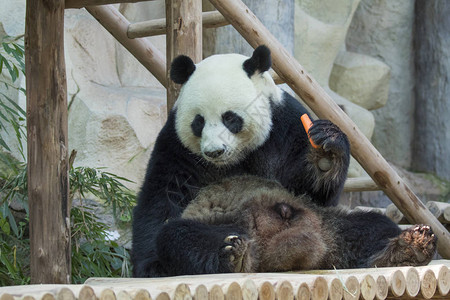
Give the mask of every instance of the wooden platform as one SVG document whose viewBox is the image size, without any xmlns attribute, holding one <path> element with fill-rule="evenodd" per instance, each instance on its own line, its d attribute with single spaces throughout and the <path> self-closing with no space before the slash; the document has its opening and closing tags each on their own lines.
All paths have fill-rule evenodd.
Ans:
<svg viewBox="0 0 450 300">
<path fill-rule="evenodd" d="M 84 300 L 133 300 L 147 300 L 151 299 L 164 300 L 205 300 L 209 299 L 214 300 L 258 300 L 306 300 L 311 299 L 316 300 L 363 299 L 367 300 L 378 299 L 450 299 L 449 291 L 450 287 L 450 260 L 438 260 L 425 267 L 378 268 L 367 269 L 325 270 L 303 272 L 277 273 L 240 273 L 173 277 L 149 279 L 119 278 L 89 278 L 84 285 L 35 285 L 6 287 L 0 288 L 0 300 L 50 300 L 54 299 L 67 300 L 79 299 Z"/>
</svg>

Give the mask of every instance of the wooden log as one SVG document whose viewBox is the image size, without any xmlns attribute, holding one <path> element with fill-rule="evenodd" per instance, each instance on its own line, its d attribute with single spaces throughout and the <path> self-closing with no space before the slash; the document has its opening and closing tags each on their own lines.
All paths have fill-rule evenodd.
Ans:
<svg viewBox="0 0 450 300">
<path fill-rule="evenodd" d="M 311 299 L 314 300 L 326 300 L 328 297 L 329 292 L 328 291 L 328 284 L 324 277 L 320 276 L 314 280 L 310 286 L 311 294 Z"/>
<path fill-rule="evenodd" d="M 221 287 L 218 285 L 214 285 L 211 289 L 209 295 L 209 300 L 225 300 L 225 297 Z"/>
<path fill-rule="evenodd" d="M 172 300 L 192 300 L 191 292 L 189 287 L 187 284 L 181 283 L 183 284 L 180 284 L 176 287 Z"/>
<path fill-rule="evenodd" d="M 399 224 L 410 224 L 403 214 L 397 207 L 395 204 L 389 204 L 386 208 L 385 215 L 393 221 L 394 223 Z"/>
<path fill-rule="evenodd" d="M 310 289 L 308 285 L 304 282 L 302 283 L 301 283 L 297 290 L 296 299 L 297 300 L 310 300 L 312 297 Z"/>
<path fill-rule="evenodd" d="M 128 292 L 123 290 L 124 291 L 119 291 L 116 297 L 117 297 L 117 300 L 133 300 L 133 298 Z"/>
<path fill-rule="evenodd" d="M 406 270 L 402 270 L 405 276 L 405 284 L 406 282 L 405 291 L 405 295 L 410 298 L 417 296 L 420 290 L 420 276 L 418 272 L 415 268 L 411 267 Z"/>
<path fill-rule="evenodd" d="M 445 266 L 441 266 L 434 272 L 437 273 L 437 290 L 440 296 L 445 296 L 449 293 L 450 287 L 450 273 L 449 269 Z"/>
<path fill-rule="evenodd" d="M 200 285 L 196 287 L 194 295 L 194 300 L 208 300 L 208 291 L 205 285 L 201 284 Z"/>
<path fill-rule="evenodd" d="M 275 300 L 275 291 L 273 285 L 269 282 L 265 281 L 267 282 L 262 283 L 259 289 L 259 294 L 258 292 L 259 298 L 261 300 Z"/>
<path fill-rule="evenodd" d="M 273 68 L 286 82 L 308 105 L 320 118 L 327 119 L 339 126 L 347 135 L 351 144 L 352 155 L 358 161 L 377 184 L 398 207 L 411 223 L 418 224 L 427 224 L 433 228 L 438 239 L 438 251 L 445 258 L 450 258 L 450 234 L 446 229 L 429 211 L 406 184 L 381 155 L 347 115 L 339 107 L 317 82 L 313 79 L 282 45 L 264 26 L 241 0 L 209 0 L 213 4 L 249 43 L 254 48 L 264 44 L 270 48 L 272 53 Z"/>
<path fill-rule="evenodd" d="M 373 277 L 371 275 L 367 274 L 360 281 L 360 298 L 366 300 L 373 300 L 375 297 L 377 290 L 377 283 Z"/>
<path fill-rule="evenodd" d="M 156 298 L 156 300 L 171 300 L 169 294 L 167 292 L 163 292 L 159 294 Z M 81 300 L 80 298 L 79 300 Z"/>
<path fill-rule="evenodd" d="M 27 295 L 20 298 L 22 300 L 36 300 L 33 296 Z M 76 299 L 75 297 L 74 300 Z"/>
<path fill-rule="evenodd" d="M 283 84 L 286 82 L 282 79 L 281 79 L 279 75 L 272 69 L 270 69 L 269 72 L 271 76 L 275 83 L 275 84 L 280 85 L 278 84 Z"/>
<path fill-rule="evenodd" d="M 91 286 L 85 285 L 81 288 L 78 298 L 80 300 L 97 300 L 97 298 L 95 294 L 95 292 Z"/>
<path fill-rule="evenodd" d="M 73 292 L 69 288 L 65 287 L 62 287 L 58 292 L 56 298 L 56 300 L 76 300 L 76 298 Z M 113 300 L 115 299 L 111 299 L 109 300 Z M 24 298 L 23 300 L 25 300 Z M 31 300 L 30 298 L 29 300 Z"/>
<path fill-rule="evenodd" d="M 91 6 L 103 5 L 119 3 L 133 3 L 145 1 L 154 1 L 152 0 L 65 0 L 65 8 L 81 8 Z"/>
<path fill-rule="evenodd" d="M 331 300 L 341 300 L 343 296 L 344 291 L 343 289 L 343 285 L 340 279 L 336 278 L 334 278 L 327 280 L 328 282 L 328 299 Z"/>
<path fill-rule="evenodd" d="M 401 297 L 405 293 L 406 287 L 406 280 L 404 275 L 402 271 L 398 270 L 396 270 L 390 274 L 388 282 L 389 286 L 389 291 L 388 295 L 396 297 Z"/>
<path fill-rule="evenodd" d="M 258 290 L 256 284 L 251 280 L 249 279 L 245 281 L 242 287 L 242 295 L 243 293 L 242 299 L 245 300 L 257 300 L 258 298 Z"/>
<path fill-rule="evenodd" d="M 134 294 L 133 299 L 136 300 L 152 300 L 150 293 L 146 290 L 142 289 L 140 289 Z"/>
<path fill-rule="evenodd" d="M 178 96 L 179 92 L 181 86 L 170 80 L 170 66 L 173 59 L 181 54 L 189 56 L 195 63 L 199 62 L 202 58 L 202 0 L 166 0 L 166 26 L 167 30 L 166 37 L 166 51 L 167 73 L 167 113 L 169 114 Z"/>
<path fill-rule="evenodd" d="M 127 31 L 127 36 L 130 38 L 135 38 L 153 36 L 166 34 L 166 21 L 165 17 L 160 19 L 157 19 L 146 21 L 130 24 Z M 207 12 L 202 12 L 202 22 L 203 28 L 214 28 L 224 26 L 230 23 L 224 18 L 220 12 L 214 11 Z"/>
<path fill-rule="evenodd" d="M 242 300 L 243 296 L 242 290 L 240 285 L 238 283 L 234 282 L 232 282 L 229 286 L 228 288 L 225 296 L 226 300 Z"/>
<path fill-rule="evenodd" d="M 99 300 L 117 300 L 115 292 L 111 289 L 105 289 L 100 293 Z"/>
<path fill-rule="evenodd" d="M 14 298 L 11 294 L 7 293 L 3 293 L 2 295 L 1 293 L 0 300 L 14 300 Z"/>
<path fill-rule="evenodd" d="M 381 188 L 369 177 L 359 177 L 357 178 L 347 178 L 347 179 L 344 185 L 344 192 L 353 192 L 370 191 L 374 191 L 381 190 Z"/>
<path fill-rule="evenodd" d="M 294 293 L 292 285 L 290 282 L 285 280 L 286 281 L 282 281 L 280 285 L 277 286 L 276 293 L 276 299 L 279 300 L 294 300 Z"/>
<path fill-rule="evenodd" d="M 435 293 L 437 285 L 437 282 L 436 277 L 433 271 L 429 269 L 420 272 L 420 295 L 425 299 L 431 299 Z"/>
<path fill-rule="evenodd" d="M 376 283 L 377 287 L 375 297 L 378 300 L 385 300 L 388 295 L 389 286 L 385 276 L 383 275 L 378 275 L 377 278 Z"/>
<path fill-rule="evenodd" d="M 146 69 L 150 71 L 161 84 L 165 87 L 167 87 L 166 71 L 166 63 L 163 54 L 146 39 L 129 39 L 127 36 L 127 29 L 130 24 L 126 18 L 112 5 L 105 5 L 103 6 L 92 6 L 86 7 L 86 10 L 97 19 L 104 28 L 108 31 L 133 55 Z"/>
<path fill-rule="evenodd" d="M 30 239 L 30 259 L 31 283 L 70 283 L 71 273 L 70 210 L 68 197 L 69 193 L 68 160 L 68 130 L 66 74 L 64 56 L 64 3 L 60 1 L 35 0 L 26 2 L 25 54 L 27 101 L 27 166 Z"/>
<path fill-rule="evenodd" d="M 344 288 L 343 299 L 348 300 L 358 300 L 360 297 L 360 284 L 358 280 L 355 276 L 348 276 L 345 281 Z"/>
<path fill-rule="evenodd" d="M 43 295 L 42 295 L 40 299 L 43 300 L 55 300 L 55 295 L 54 297 L 53 293 L 48 293 L 50 292 L 46 293 Z M 80 300 L 82 300 L 81 298 Z"/>
<path fill-rule="evenodd" d="M 450 203 L 439 202 L 435 201 L 430 201 L 426 203 L 426 206 L 430 211 L 441 223 L 446 224 L 450 224 Z"/>
<path fill-rule="evenodd" d="M 386 211 L 386 209 L 382 208 L 373 207 L 363 206 L 356 206 L 354 209 L 354 210 L 359 211 L 370 212 L 374 212 L 380 214 L 385 215 Z"/>
</svg>

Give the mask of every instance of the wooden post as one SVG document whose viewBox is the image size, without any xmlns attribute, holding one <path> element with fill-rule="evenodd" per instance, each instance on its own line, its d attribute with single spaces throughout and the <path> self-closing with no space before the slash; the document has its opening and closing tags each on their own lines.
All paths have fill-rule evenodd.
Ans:
<svg viewBox="0 0 450 300">
<path fill-rule="evenodd" d="M 353 122 L 339 107 L 323 89 L 302 67 L 264 26 L 241 0 L 209 0 L 254 48 L 264 44 L 270 48 L 272 53 L 273 68 L 280 76 L 306 103 L 320 118 L 327 119 L 338 125 L 347 135 L 351 144 L 352 155 L 361 165 L 392 201 L 412 223 L 420 223 L 430 225 L 438 238 L 438 251 L 445 258 L 450 258 L 450 234 L 446 229 L 430 212 L 381 155 L 378 151 L 362 133 Z"/>
<path fill-rule="evenodd" d="M 114 36 L 138 61 L 153 74 L 158 81 L 165 87 L 167 86 L 166 77 L 166 65 L 163 54 L 147 40 L 143 38 L 137 39 L 129 39 L 127 36 L 127 29 L 130 24 L 126 18 L 112 5 L 105 5 L 101 6 L 94 6 L 86 7 L 86 10 L 98 20 L 100 24 Z"/>
<path fill-rule="evenodd" d="M 70 220 L 68 166 L 68 134 L 66 76 L 64 56 L 64 1 L 52 0 L 28 0 L 26 6 L 25 51 L 26 65 L 27 111 L 28 190 L 30 223 L 30 257 L 31 283 L 70 283 L 71 265 Z"/>
<path fill-rule="evenodd" d="M 202 0 L 166 0 L 166 26 L 167 30 L 166 37 L 166 50 L 167 72 L 167 113 L 169 114 L 178 96 L 180 86 L 171 81 L 169 77 L 170 65 L 173 59 L 181 54 L 189 56 L 195 63 L 199 62 L 202 58 Z"/>
</svg>

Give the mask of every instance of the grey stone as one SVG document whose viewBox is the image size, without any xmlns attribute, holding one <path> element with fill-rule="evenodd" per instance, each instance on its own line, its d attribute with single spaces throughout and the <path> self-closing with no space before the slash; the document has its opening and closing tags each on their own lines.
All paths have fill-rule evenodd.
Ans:
<svg viewBox="0 0 450 300">
<path fill-rule="evenodd" d="M 415 43 L 416 89 L 416 122 L 414 140 L 414 154 L 413 167 L 418 170 L 432 172 L 450 181 L 450 124 L 449 120 L 450 114 L 450 1 L 436 0 L 429 1 L 417 0 L 416 5 L 415 33 L 416 37 Z"/>
<path fill-rule="evenodd" d="M 377 127 L 371 140 L 384 157 L 396 162 L 402 166 L 410 166 L 412 155 L 411 144 L 413 138 L 414 120 L 414 59 L 412 45 L 414 14 L 414 0 L 391 1 L 387 0 L 362 0 L 349 27 L 346 40 L 347 50 L 375 57 L 388 65 L 391 69 L 391 77 L 389 91 L 389 99 L 386 106 L 374 111 Z"/>
<path fill-rule="evenodd" d="M 340 95 L 354 103 L 368 110 L 372 110 L 380 108 L 386 104 L 388 97 L 390 74 L 390 68 L 385 63 L 366 55 L 345 51 L 341 51 L 336 58 L 331 73 L 329 82 L 330 88 Z"/>
</svg>

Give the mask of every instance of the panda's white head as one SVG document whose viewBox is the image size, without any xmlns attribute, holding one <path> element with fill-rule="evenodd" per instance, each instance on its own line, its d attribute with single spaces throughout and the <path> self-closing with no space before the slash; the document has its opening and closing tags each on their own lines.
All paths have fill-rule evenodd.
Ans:
<svg viewBox="0 0 450 300">
<path fill-rule="evenodd" d="M 275 84 L 267 70 L 271 67 L 271 60 L 269 48 L 260 45 L 254 52 L 251 58 L 236 54 L 215 55 L 207 58 L 196 65 L 188 56 L 179 56 L 172 62 L 170 74 L 172 81 L 183 85 L 175 105 L 176 110 L 176 131 L 181 143 L 191 151 L 217 166 L 233 165 L 241 161 L 247 153 L 261 146 L 268 138 L 272 125 L 272 110 L 271 103 L 278 104 L 281 100 L 281 92 Z"/>
</svg>

